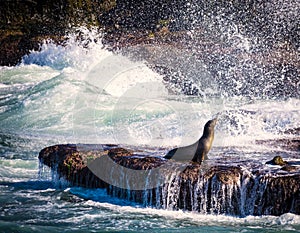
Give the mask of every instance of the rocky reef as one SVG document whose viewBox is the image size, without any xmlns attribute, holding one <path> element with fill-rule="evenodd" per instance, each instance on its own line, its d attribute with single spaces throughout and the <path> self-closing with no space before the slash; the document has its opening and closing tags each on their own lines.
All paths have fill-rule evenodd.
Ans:
<svg viewBox="0 0 300 233">
<path fill-rule="evenodd" d="M 249 161 L 244 161 L 226 164 L 216 161 L 209 161 L 201 165 L 189 162 L 185 163 L 163 159 L 158 152 L 135 148 L 125 148 L 115 145 L 97 145 L 71 144 L 69 145 L 57 145 L 44 148 L 38 156 L 41 163 L 50 167 L 57 176 L 66 180 L 72 185 L 90 188 L 105 188 L 110 195 L 157 208 L 194 211 L 204 214 L 223 214 L 243 217 L 249 215 L 259 216 L 264 215 L 280 215 L 286 213 L 300 214 L 300 167 L 295 165 L 293 169 L 284 169 L 280 166 L 267 165 Z"/>
</svg>

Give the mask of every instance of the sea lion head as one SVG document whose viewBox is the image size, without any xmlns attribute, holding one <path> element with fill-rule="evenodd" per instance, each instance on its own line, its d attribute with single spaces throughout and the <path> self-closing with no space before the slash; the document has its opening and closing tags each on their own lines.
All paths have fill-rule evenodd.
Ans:
<svg viewBox="0 0 300 233">
<path fill-rule="evenodd" d="M 214 129 L 217 122 L 217 117 L 213 119 L 208 121 L 205 125 L 204 128 L 204 133 L 206 134 L 210 132 L 214 132 Z"/>
</svg>

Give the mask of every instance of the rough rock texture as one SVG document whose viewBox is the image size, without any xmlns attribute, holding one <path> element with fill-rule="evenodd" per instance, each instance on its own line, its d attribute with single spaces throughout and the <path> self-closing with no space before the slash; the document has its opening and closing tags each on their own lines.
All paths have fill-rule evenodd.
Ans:
<svg viewBox="0 0 300 233">
<path fill-rule="evenodd" d="M 275 156 L 272 160 L 267 162 L 266 164 L 275 165 L 283 166 L 288 164 L 287 162 L 283 160 L 281 156 Z"/>
<path fill-rule="evenodd" d="M 65 36 L 77 26 L 87 26 L 98 25 L 104 33 L 103 43 L 108 49 L 128 55 L 133 59 L 140 59 L 147 62 L 151 68 L 163 75 L 169 91 L 183 93 L 187 95 L 206 95 L 207 90 L 215 90 L 211 95 L 219 94 L 269 98 L 282 97 L 299 97 L 299 28 L 296 20 L 300 7 L 299 1 L 282 0 L 280 3 L 273 0 L 266 3 L 259 1 L 247 1 L 243 2 L 214 0 L 208 1 L 199 0 L 195 1 L 170 1 L 166 0 L 158 1 L 125 1 L 105 0 L 101 1 L 91 0 L 82 1 L 78 0 L 63 1 L 59 0 L 47 0 L 45 1 L 3 1 L 0 6 L 0 65 L 15 65 L 19 63 L 22 57 L 32 50 L 38 50 L 41 42 L 46 39 L 52 39 L 58 43 L 62 43 L 66 40 Z"/>
<path fill-rule="evenodd" d="M 272 148 L 277 149 L 283 149 L 289 151 L 291 151 L 300 152 L 300 138 L 296 137 L 290 139 L 288 138 L 277 139 L 271 140 L 256 140 L 257 145 L 258 144 L 261 144 L 272 147 Z"/>
<path fill-rule="evenodd" d="M 209 213 L 216 214 L 225 214 L 237 216 L 258 215 L 279 215 L 290 212 L 300 215 L 300 167 L 295 165 L 293 169 L 283 169 L 273 166 L 250 164 L 246 167 L 242 164 L 238 165 L 218 164 L 205 164 L 181 163 L 166 160 L 159 156 L 147 155 L 140 150 L 123 148 L 116 145 L 56 145 L 44 149 L 39 153 L 39 158 L 42 163 L 48 166 L 61 177 L 75 185 L 92 188 L 105 188 L 110 195 L 142 203 L 147 206 L 153 206 L 158 208 L 192 210 L 205 214 Z M 99 178 L 90 170 L 88 164 L 102 157 L 106 156 L 120 166 L 137 171 L 158 171 L 161 179 L 156 187 L 149 189 L 131 190 L 110 185 Z M 118 176 L 113 179 L 127 180 L 125 173 L 124 176 Z M 117 173 L 112 169 L 112 176 Z"/>
<path fill-rule="evenodd" d="M 65 40 L 64 36 L 70 31 L 72 26 L 85 26 L 98 25 L 98 21 L 96 20 L 98 11 L 103 11 L 106 9 L 100 2 L 89 0 L 85 1 L 77 0 L 64 1 L 58 0 L 31 1 L 26 0 L 22 1 L 1 1 L 0 10 L 0 66 L 7 65 L 12 66 L 18 64 L 23 56 L 29 53 L 30 50 L 39 50 L 39 44 L 46 40 L 51 39 L 57 43 L 61 43 Z"/>
</svg>

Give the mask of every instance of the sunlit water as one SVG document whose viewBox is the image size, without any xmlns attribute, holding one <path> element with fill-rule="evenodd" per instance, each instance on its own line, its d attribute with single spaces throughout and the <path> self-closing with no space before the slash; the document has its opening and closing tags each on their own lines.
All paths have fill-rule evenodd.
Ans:
<svg viewBox="0 0 300 233">
<path fill-rule="evenodd" d="M 20 66 L 0 68 L 0 214 L 0 232 L 7 232 L 70 232 L 84 232 L 88 231 L 103 232 L 273 232 L 300 232 L 300 219 L 298 215 L 288 214 L 278 217 L 267 216 L 238 218 L 229 216 L 213 216 L 201 215 L 197 213 L 148 208 L 108 196 L 104 190 L 92 190 L 74 187 L 68 187 L 64 184 L 52 182 L 51 175 L 39 177 L 38 153 L 43 148 L 54 144 L 73 143 L 110 143 L 168 149 L 177 146 L 191 144 L 201 136 L 203 126 L 208 119 L 218 116 L 219 120 L 216 128 L 214 145 L 209 155 L 211 160 L 226 156 L 230 159 L 248 158 L 263 163 L 280 153 L 286 160 L 299 158 L 299 152 L 286 152 L 280 149 L 274 149 L 254 143 L 258 139 L 271 139 L 293 137 L 282 132 L 299 127 L 300 107 L 300 98 L 265 99 L 238 97 L 225 97 L 215 94 L 216 90 L 211 90 L 213 94 L 209 96 L 209 90 L 203 90 L 208 94 L 204 97 L 189 97 L 171 94 L 170 89 L 161 76 L 148 68 L 145 62 L 133 62 L 124 56 L 114 55 L 102 47 L 101 36 L 97 43 L 90 43 L 89 48 L 84 48 L 71 39 L 66 47 L 58 46 L 51 43 L 45 44 L 40 52 L 33 52 L 24 58 Z M 89 37 L 99 37 L 95 34 L 89 33 Z"/>
</svg>

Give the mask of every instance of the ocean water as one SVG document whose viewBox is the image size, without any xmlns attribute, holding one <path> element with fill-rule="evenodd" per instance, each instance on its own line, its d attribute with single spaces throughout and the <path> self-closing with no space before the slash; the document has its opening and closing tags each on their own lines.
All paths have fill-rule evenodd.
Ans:
<svg viewBox="0 0 300 233">
<path fill-rule="evenodd" d="M 264 163 L 280 153 L 286 160 L 300 160 L 300 153 L 256 144 L 255 140 L 270 140 L 280 138 L 291 138 L 296 136 L 283 132 L 299 127 L 300 111 L 300 98 L 263 98 L 236 96 L 216 95 L 219 89 L 204 89 L 205 96 L 187 96 L 173 93 L 170 86 L 163 81 L 163 77 L 148 67 L 146 61 L 132 61 L 124 56 L 114 54 L 105 49 L 101 42 L 101 35 L 93 31 L 85 31 L 85 35 L 97 42 L 91 42 L 86 48 L 74 40 L 75 36 L 70 35 L 70 41 L 63 47 L 46 41 L 40 51 L 25 56 L 21 64 L 14 67 L 0 67 L 0 232 L 227 232 L 300 232 L 300 215 L 286 214 L 278 217 L 270 216 L 253 217 L 249 216 L 243 218 L 220 215 L 203 215 L 193 212 L 151 208 L 109 196 L 103 189 L 96 190 L 72 187 L 60 180 L 55 180 L 50 171 L 44 171 L 41 176 L 38 152 L 45 147 L 56 144 L 73 143 L 114 143 L 118 144 L 150 147 L 154 150 L 165 151 L 176 146 L 188 145 L 194 142 L 201 136 L 203 127 L 206 121 L 216 116 L 219 120 L 216 128 L 214 144 L 209 156 L 211 160 L 224 157 L 228 160 L 238 158 L 255 160 L 259 163 Z"/>
</svg>

